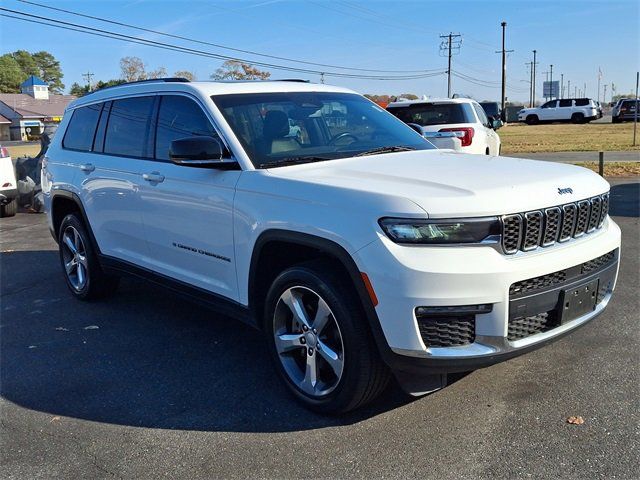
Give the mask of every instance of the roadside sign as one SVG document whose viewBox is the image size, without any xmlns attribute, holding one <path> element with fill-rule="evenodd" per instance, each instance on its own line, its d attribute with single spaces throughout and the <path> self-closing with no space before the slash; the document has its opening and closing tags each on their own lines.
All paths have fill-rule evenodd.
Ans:
<svg viewBox="0 0 640 480">
<path fill-rule="evenodd" d="M 558 98 L 560 95 L 560 81 L 543 81 L 543 96 L 546 98 Z"/>
</svg>

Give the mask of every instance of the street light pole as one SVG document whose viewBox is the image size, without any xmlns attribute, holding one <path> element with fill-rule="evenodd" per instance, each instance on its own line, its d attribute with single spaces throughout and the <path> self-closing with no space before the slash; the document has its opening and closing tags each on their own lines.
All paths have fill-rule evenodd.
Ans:
<svg viewBox="0 0 640 480">
<path fill-rule="evenodd" d="M 535 89 L 536 85 L 536 67 L 537 63 L 536 60 L 536 56 L 537 50 L 533 50 L 533 66 L 532 71 L 533 69 L 532 78 L 532 105 L 530 106 L 534 107 L 535 105 L 536 97 L 536 93 Z"/>
</svg>

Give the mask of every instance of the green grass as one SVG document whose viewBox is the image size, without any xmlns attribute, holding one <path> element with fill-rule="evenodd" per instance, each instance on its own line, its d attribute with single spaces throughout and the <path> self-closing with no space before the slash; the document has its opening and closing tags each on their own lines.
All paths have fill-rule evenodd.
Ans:
<svg viewBox="0 0 640 480">
<path fill-rule="evenodd" d="M 575 124 L 553 124 L 532 126 L 523 124 L 509 124 L 499 130 L 502 146 L 501 152 L 505 154 L 514 153 L 529 153 L 575 151 L 627 151 L 640 150 L 640 145 L 632 147 L 633 135 L 633 122 L 626 122 L 621 124 L 603 123 Z M 638 136 L 638 143 L 640 144 L 640 130 Z"/>
</svg>

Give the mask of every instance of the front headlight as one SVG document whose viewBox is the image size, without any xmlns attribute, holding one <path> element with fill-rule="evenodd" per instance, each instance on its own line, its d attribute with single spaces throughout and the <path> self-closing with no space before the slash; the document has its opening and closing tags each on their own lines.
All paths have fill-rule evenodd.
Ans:
<svg viewBox="0 0 640 480">
<path fill-rule="evenodd" d="M 417 219 L 385 218 L 379 219 L 379 224 L 388 237 L 396 243 L 441 245 L 454 244 L 498 243 L 500 239 L 500 220 L 496 217 L 487 217 L 483 218 L 451 219 Z"/>
</svg>

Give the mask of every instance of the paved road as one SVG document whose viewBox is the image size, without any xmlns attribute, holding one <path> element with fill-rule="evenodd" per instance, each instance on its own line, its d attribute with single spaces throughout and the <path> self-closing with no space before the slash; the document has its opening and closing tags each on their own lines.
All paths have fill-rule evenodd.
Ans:
<svg viewBox="0 0 640 480">
<path fill-rule="evenodd" d="M 53 244 L 40 215 L 22 215 L 1 221 L 1 333 L 0 466 L 3 478 L 271 478 L 364 477 L 373 478 L 638 478 L 640 442 L 640 341 L 638 328 L 639 210 L 640 178 L 617 181 L 612 190 L 612 213 L 623 228 L 624 244 L 618 289 L 606 313 L 569 337 L 526 356 L 470 374 L 442 391 L 410 403 L 392 389 L 374 406 L 341 419 L 323 418 L 302 410 L 274 378 L 260 335 L 157 287 L 131 280 L 124 281 L 119 294 L 110 302 L 89 304 L 73 301 L 65 291 Z M 569 415 L 581 415 L 586 421 L 580 427 L 564 422 Z"/>
<path fill-rule="evenodd" d="M 538 160 L 554 161 L 570 163 L 577 162 L 599 161 L 599 152 L 545 152 L 543 153 L 521 153 L 505 154 L 507 157 L 526 158 Z M 605 152 L 605 162 L 640 162 L 640 151 L 615 151 L 610 152 Z"/>
</svg>

